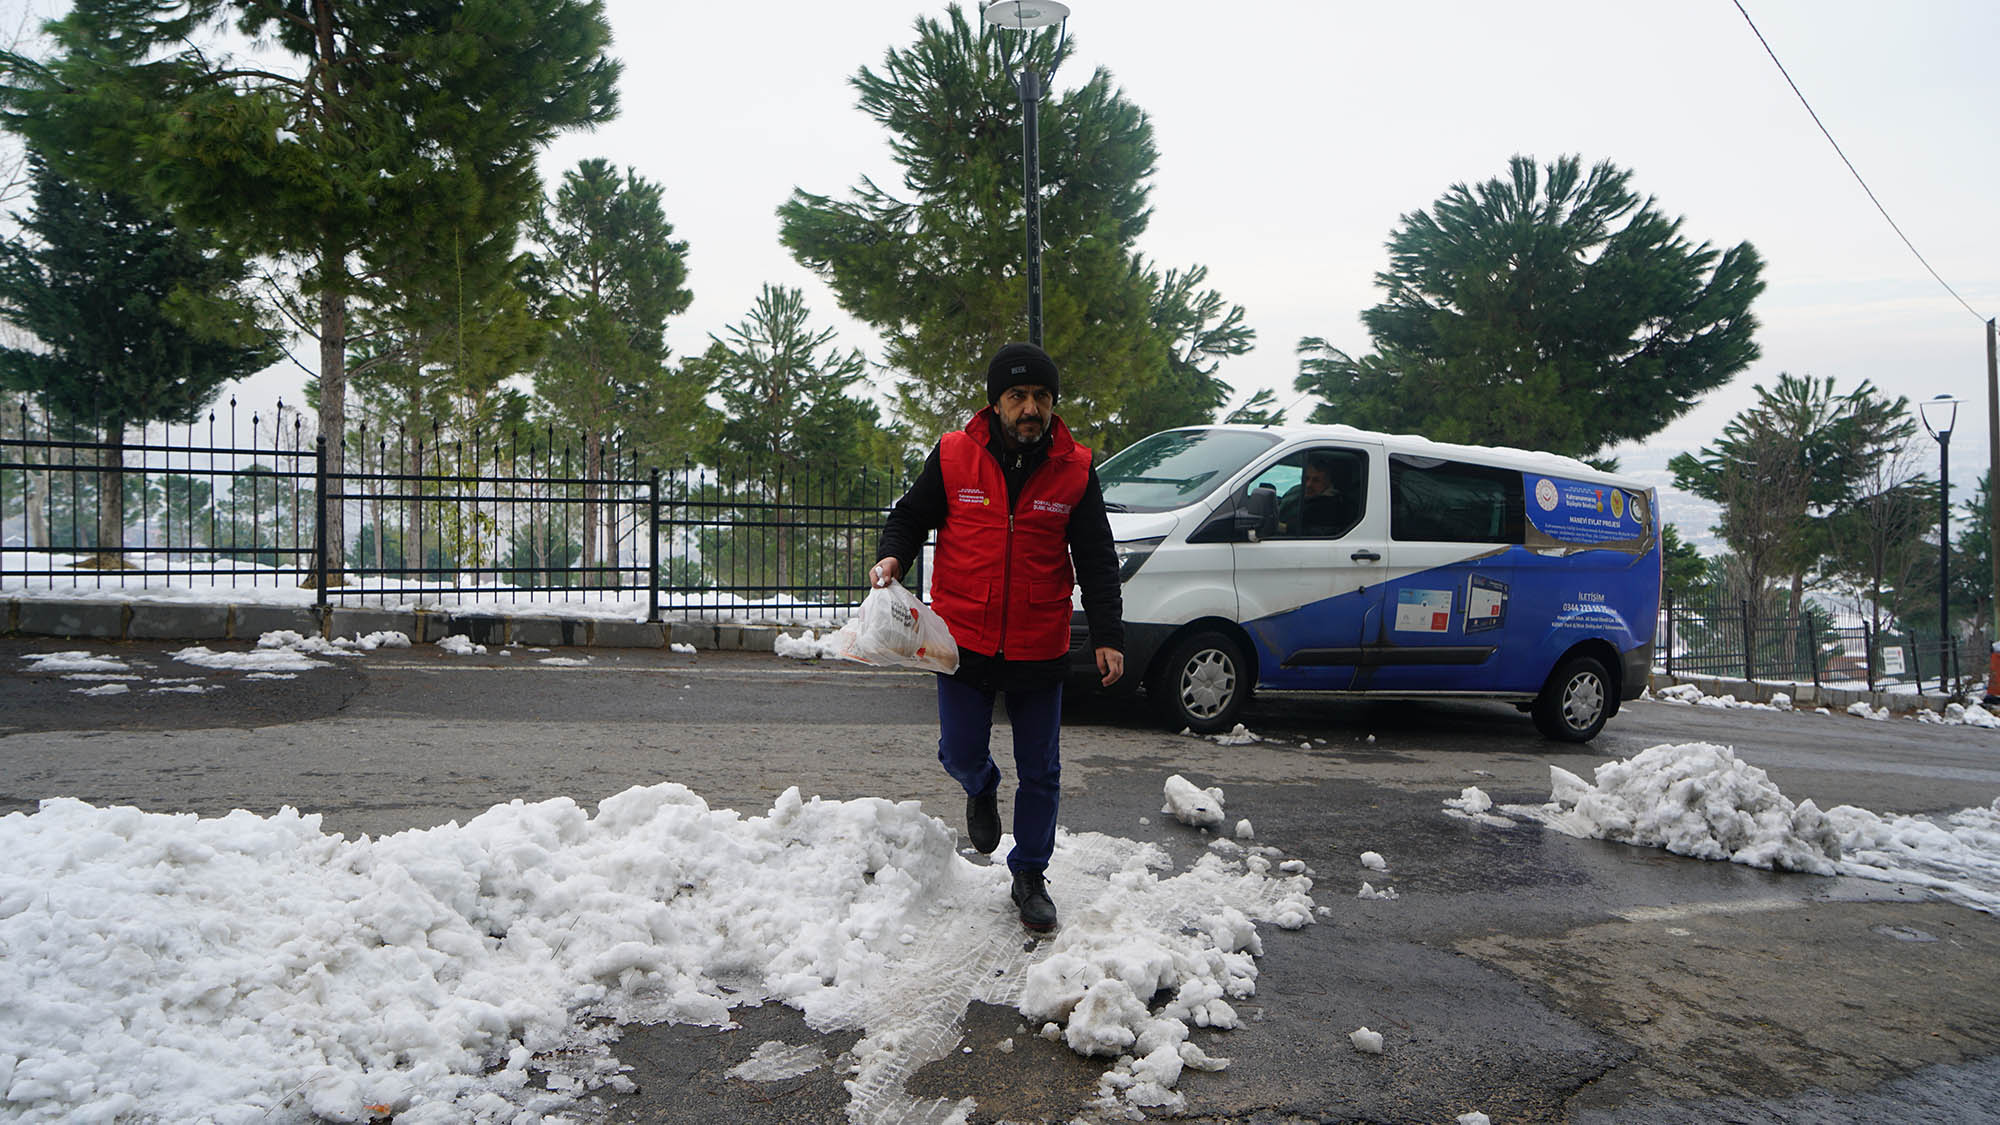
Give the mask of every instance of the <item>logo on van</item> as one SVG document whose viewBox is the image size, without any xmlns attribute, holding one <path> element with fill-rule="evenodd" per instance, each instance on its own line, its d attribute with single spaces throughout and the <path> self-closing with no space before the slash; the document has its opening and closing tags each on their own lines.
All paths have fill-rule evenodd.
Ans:
<svg viewBox="0 0 2000 1125">
<path fill-rule="evenodd" d="M 1558 491 L 1553 481 L 1543 477 L 1536 483 L 1535 492 L 1537 504 L 1545 511 L 1553 511 L 1559 502 Z"/>
</svg>

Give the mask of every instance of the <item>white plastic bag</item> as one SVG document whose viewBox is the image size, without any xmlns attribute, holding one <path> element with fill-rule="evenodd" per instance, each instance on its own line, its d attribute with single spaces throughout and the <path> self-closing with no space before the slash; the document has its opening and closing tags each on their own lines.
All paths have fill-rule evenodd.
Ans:
<svg viewBox="0 0 2000 1125">
<path fill-rule="evenodd" d="M 902 585 L 894 582 L 870 591 L 850 629 L 844 629 L 842 656 L 865 663 L 920 668 L 948 674 L 958 670 L 959 651 L 946 623 Z"/>
</svg>

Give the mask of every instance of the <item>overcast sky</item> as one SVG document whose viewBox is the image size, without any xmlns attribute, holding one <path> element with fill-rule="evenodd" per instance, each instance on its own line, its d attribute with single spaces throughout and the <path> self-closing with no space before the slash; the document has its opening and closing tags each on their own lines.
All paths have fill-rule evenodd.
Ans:
<svg viewBox="0 0 2000 1125">
<path fill-rule="evenodd" d="M 1259 346 L 1221 371 L 1242 392 L 1269 386 L 1291 403 L 1298 338 L 1316 334 L 1354 352 L 1368 347 L 1358 314 L 1378 300 L 1385 239 L 1402 214 L 1427 206 L 1454 182 L 1492 178 L 1515 153 L 1615 161 L 1699 242 L 1753 242 L 1767 260 L 1768 289 L 1756 306 L 1764 358 L 1649 445 L 1674 451 L 1701 445 L 1781 371 L 1835 376 L 1844 388 L 1864 379 L 1913 399 L 1949 391 L 1965 398 L 1960 465 L 1984 452 L 1985 318 L 2000 315 L 2000 222 L 1988 202 L 1999 153 L 1981 113 L 2000 101 L 1989 45 L 2000 40 L 2000 5 L 1974 0 L 1916 0 L 1895 5 L 1829 0 L 1744 0 L 1750 15 L 1891 215 L 1971 311 L 1929 276 L 1841 163 L 1731 0 L 1653 4 L 1576 0 L 1189 4 L 1168 0 L 1072 0 L 1068 30 L 1077 52 L 1054 79 L 1067 89 L 1101 66 L 1153 121 L 1160 155 L 1142 253 L 1165 265 L 1207 264 L 1213 286 L 1245 309 Z M 946 11 L 938 2 L 733 4 L 611 0 L 616 53 L 626 62 L 620 119 L 593 133 L 562 138 L 544 164 L 550 180 L 585 156 L 606 156 L 664 184 L 669 218 L 689 243 L 693 304 L 671 335 L 683 355 L 742 318 L 764 281 L 804 287 L 816 317 L 879 361 L 878 341 L 778 244 L 775 211 L 794 187 L 844 196 L 865 173 L 895 183 L 884 131 L 855 109 L 850 77 L 914 38 L 914 20 Z"/>
<path fill-rule="evenodd" d="M 1844 389 L 1864 380 L 1916 400 L 1948 391 L 1962 397 L 1958 478 L 1985 456 L 1985 318 L 2000 315 L 2000 216 L 1987 203 L 2000 159 L 1982 112 L 2000 101 L 2000 78 L 1986 53 L 2000 37 L 2000 6 L 1985 0 L 1742 0 L 1780 59 L 1891 215 L 1963 302 L 1934 280 L 1878 212 L 1794 95 L 1732 0 L 1642 4 L 1611 0 L 1432 0 L 1422 3 L 1130 0 L 1072 0 L 1068 31 L 1077 52 L 1053 81 L 1067 89 L 1101 66 L 1153 121 L 1160 155 L 1142 253 L 1165 266 L 1208 265 L 1211 284 L 1246 312 L 1259 346 L 1221 371 L 1242 395 L 1266 386 L 1292 404 L 1298 338 L 1317 334 L 1352 352 L 1369 348 L 1358 314 L 1378 300 L 1384 241 L 1402 214 L 1428 206 L 1453 183 L 1495 177 L 1514 153 L 1614 161 L 1698 242 L 1754 242 L 1766 260 L 1768 289 L 1756 306 L 1763 359 L 1651 442 L 1629 465 L 1705 443 L 1781 371 L 1836 377 Z M 884 131 L 854 108 L 853 74 L 912 41 L 914 20 L 946 11 L 934 0 L 879 0 L 841 5 L 795 0 L 610 0 L 615 53 L 625 61 L 621 117 L 593 133 L 564 136 L 545 156 L 544 175 L 551 183 L 583 157 L 604 156 L 664 185 L 667 214 L 689 246 L 693 303 L 669 333 L 676 352 L 690 355 L 744 316 L 763 282 L 803 287 L 817 320 L 879 362 L 879 340 L 839 311 L 829 291 L 780 247 L 775 211 L 795 187 L 844 197 L 865 173 L 896 184 Z M 297 374 L 280 372 L 245 387 L 246 401 L 297 385 Z"/>
</svg>

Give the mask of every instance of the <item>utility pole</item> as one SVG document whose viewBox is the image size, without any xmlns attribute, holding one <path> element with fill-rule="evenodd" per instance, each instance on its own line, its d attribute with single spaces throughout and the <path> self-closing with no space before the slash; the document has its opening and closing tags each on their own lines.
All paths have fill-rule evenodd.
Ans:
<svg viewBox="0 0 2000 1125">
<path fill-rule="evenodd" d="M 1989 504 L 1989 554 L 1991 565 L 1989 600 L 1992 628 L 1988 635 L 1989 645 L 2000 646 L 2000 513 L 1993 509 L 1993 493 L 2000 488 L 2000 344 L 1996 344 L 1996 321 L 1990 318 L 1986 324 L 1989 442 L 1988 500 Z M 1985 701 L 1990 704 L 2000 700 L 2000 647 L 1989 653 L 1989 679 Z"/>
</svg>

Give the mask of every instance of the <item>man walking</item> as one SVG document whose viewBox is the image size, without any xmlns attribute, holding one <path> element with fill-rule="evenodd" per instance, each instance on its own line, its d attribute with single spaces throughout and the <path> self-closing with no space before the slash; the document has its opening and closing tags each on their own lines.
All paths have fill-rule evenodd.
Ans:
<svg viewBox="0 0 2000 1125">
<path fill-rule="evenodd" d="M 888 515 L 870 580 L 882 587 L 901 578 L 933 529 L 939 531 L 932 577 L 932 606 L 950 628 L 962 658 L 957 674 L 938 676 L 941 763 L 967 792 L 967 833 L 975 849 L 989 855 L 1000 841 L 998 794 L 1001 774 L 989 751 L 995 695 L 1006 695 L 1018 781 L 1014 809 L 1014 847 L 1006 860 L 1013 875 L 1012 897 L 1025 927 L 1038 933 L 1054 929 L 1058 915 L 1044 878 L 1054 845 L 1059 800 L 1061 699 L 1069 645 L 1072 587 L 1080 584 L 1099 676 L 1107 687 L 1123 675 L 1121 603 L 1116 553 L 1090 451 L 1076 443 L 1052 407 L 1060 388 L 1057 366 L 1040 347 L 1012 342 L 995 353 L 987 372 L 988 404 L 962 429 L 943 434 L 916 481 Z"/>
</svg>

